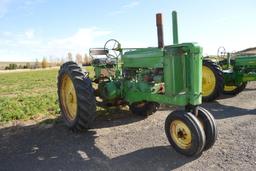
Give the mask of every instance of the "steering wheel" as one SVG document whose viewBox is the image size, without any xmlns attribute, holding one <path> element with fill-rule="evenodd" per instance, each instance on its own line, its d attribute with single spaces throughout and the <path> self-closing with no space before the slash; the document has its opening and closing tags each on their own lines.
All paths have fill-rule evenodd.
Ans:
<svg viewBox="0 0 256 171">
<path fill-rule="evenodd" d="M 217 56 L 221 58 L 225 58 L 224 57 L 226 54 L 226 49 L 222 46 L 220 47 L 219 47 L 217 52 Z"/>
<path fill-rule="evenodd" d="M 109 58 L 118 58 L 121 54 L 121 45 L 118 41 L 114 39 L 111 39 L 107 41 L 104 46 L 104 50 L 107 52 L 106 55 Z"/>
</svg>

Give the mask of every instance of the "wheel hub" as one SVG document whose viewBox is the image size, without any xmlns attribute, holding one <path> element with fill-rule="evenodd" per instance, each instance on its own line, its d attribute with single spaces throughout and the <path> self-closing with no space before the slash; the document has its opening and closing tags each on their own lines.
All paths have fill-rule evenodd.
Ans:
<svg viewBox="0 0 256 171">
<path fill-rule="evenodd" d="M 75 102 L 74 101 L 72 93 L 70 91 L 68 98 L 70 100 L 67 100 L 71 103 Z"/>
<path fill-rule="evenodd" d="M 66 112 L 68 119 L 73 120 L 76 118 L 77 108 L 77 99 L 75 89 L 72 81 L 68 75 L 66 73 L 63 77 L 62 81 L 61 90 L 61 103 L 63 104 L 65 112 Z"/>
<path fill-rule="evenodd" d="M 177 135 L 177 137 L 182 139 L 185 140 L 187 135 L 188 134 L 186 134 L 184 129 L 180 130 L 182 129 L 179 129 Z"/>
<path fill-rule="evenodd" d="M 174 140 L 176 145 L 183 149 L 187 149 L 191 147 L 192 137 L 191 132 L 187 125 L 183 122 L 179 120 L 176 120 L 171 123 L 170 130 L 172 139 Z"/>
</svg>

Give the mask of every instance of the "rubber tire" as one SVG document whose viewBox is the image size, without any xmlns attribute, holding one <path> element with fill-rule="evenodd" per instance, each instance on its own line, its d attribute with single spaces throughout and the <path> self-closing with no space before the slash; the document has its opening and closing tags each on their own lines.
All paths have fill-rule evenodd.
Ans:
<svg viewBox="0 0 256 171">
<path fill-rule="evenodd" d="M 74 62 L 69 61 L 63 64 L 60 68 L 58 76 L 58 81 L 57 85 L 58 89 L 58 97 L 61 114 L 62 117 L 67 126 L 74 131 L 79 131 L 81 130 L 90 128 L 96 116 L 96 100 L 94 95 L 94 91 L 92 87 L 91 80 L 86 76 L 87 74 Z M 61 85 L 63 77 L 66 73 L 71 79 L 75 88 L 77 99 L 77 112 L 74 120 L 70 120 L 65 112 L 64 107 L 61 100 Z"/>
<path fill-rule="evenodd" d="M 216 84 L 214 90 L 210 95 L 206 96 L 203 96 L 202 94 L 202 98 L 203 102 L 210 102 L 215 100 L 222 94 L 224 87 L 224 79 L 223 74 L 221 69 L 217 64 L 210 60 L 203 60 L 203 66 L 207 67 L 214 73 L 216 80 Z"/>
<path fill-rule="evenodd" d="M 214 144 L 217 138 L 217 134 L 218 134 L 216 123 L 214 118 L 210 112 L 205 109 L 201 107 L 198 107 L 198 114 L 197 118 L 202 122 L 203 122 L 203 128 L 206 136 L 206 140 L 204 150 L 207 150 L 211 148 Z"/>
<path fill-rule="evenodd" d="M 236 87 L 234 90 L 230 91 L 225 91 L 225 89 L 223 90 L 223 94 L 231 95 L 235 95 L 234 96 L 238 94 L 243 91 L 246 87 L 247 86 L 247 82 L 243 82 L 240 86 Z"/>
<path fill-rule="evenodd" d="M 142 107 L 138 107 L 136 106 L 140 103 L 133 103 L 129 106 L 130 110 L 132 113 L 140 116 L 145 116 L 143 117 L 151 115 L 156 112 L 160 105 L 158 103 L 152 102 L 143 102 L 146 104 Z"/>
<path fill-rule="evenodd" d="M 170 113 L 166 119 L 165 124 L 165 132 L 168 139 L 168 140 L 175 150 L 176 151 L 186 156 L 197 156 L 201 154 L 204 148 L 206 139 L 205 133 L 201 124 L 200 123 L 200 122 L 192 113 L 183 111 L 172 111 L 174 112 Z M 191 148 L 187 149 L 182 149 L 178 146 L 176 144 L 171 137 L 170 128 L 171 123 L 175 120 L 180 120 L 184 122 L 189 128 L 191 132 L 192 136 L 192 143 Z"/>
</svg>

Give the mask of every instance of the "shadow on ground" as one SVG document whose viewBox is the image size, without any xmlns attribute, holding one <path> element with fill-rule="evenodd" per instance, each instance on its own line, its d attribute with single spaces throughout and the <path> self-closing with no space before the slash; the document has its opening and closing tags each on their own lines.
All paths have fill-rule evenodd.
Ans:
<svg viewBox="0 0 256 171">
<path fill-rule="evenodd" d="M 32 126 L 18 127 L 20 126 L 0 129 L 0 170 L 139 170 L 171 170 L 179 167 L 196 159 L 195 157 L 189 158 L 181 155 L 175 152 L 171 146 L 160 146 L 149 148 L 140 149 L 114 158 L 110 158 L 103 153 L 95 144 L 95 140 L 97 139 L 96 129 L 118 126 L 141 121 L 143 117 L 136 116 L 127 111 L 113 110 L 105 114 L 99 113 L 100 114 L 95 123 L 94 129 L 81 133 L 74 133 L 67 129 L 61 119 L 47 120 Z M 203 106 L 213 113 L 213 114 L 216 119 L 220 119 L 251 114 L 256 114 L 256 109 L 252 110 L 244 109 L 231 106 L 226 106 L 216 102 L 203 104 Z M 167 108 L 161 108 L 161 110 L 172 110 L 173 108 Z"/>
<path fill-rule="evenodd" d="M 175 152 L 171 146 L 161 146 L 141 149 L 130 153 L 119 156 L 115 158 L 110 158 L 103 153 L 95 144 L 95 140 L 97 139 L 97 135 L 94 129 L 81 133 L 74 133 L 67 129 L 60 118 L 53 120 L 47 120 L 32 126 L 5 128 L 0 130 L 0 170 L 139 170 L 170 170 L 181 166 L 197 158 L 188 158 Z M 138 121 L 143 118 L 136 116 L 129 114 L 121 117 L 115 118 L 116 116 L 112 114 L 98 118 L 96 121 L 96 128 L 110 127 L 114 126 Z"/>
<path fill-rule="evenodd" d="M 247 115 L 256 115 L 256 108 L 254 109 L 246 109 L 233 106 L 224 105 L 219 103 L 216 100 L 215 102 L 209 103 L 204 103 L 202 106 L 208 110 L 212 113 L 215 119 L 223 119 L 227 118 L 240 116 Z"/>
</svg>

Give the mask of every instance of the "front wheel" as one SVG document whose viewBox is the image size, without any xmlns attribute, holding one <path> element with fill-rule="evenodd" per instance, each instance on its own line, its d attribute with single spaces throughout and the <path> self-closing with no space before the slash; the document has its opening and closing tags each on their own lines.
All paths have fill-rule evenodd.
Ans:
<svg viewBox="0 0 256 171">
<path fill-rule="evenodd" d="M 200 122 L 192 113 L 183 111 L 174 111 L 168 116 L 165 122 L 165 132 L 168 139 L 170 143 L 176 151 L 184 155 L 189 156 L 195 156 L 201 154 L 204 148 L 206 139 L 204 130 Z"/>
<path fill-rule="evenodd" d="M 211 148 L 214 144 L 217 138 L 217 128 L 214 117 L 212 115 L 209 111 L 201 107 L 198 107 L 198 113 L 197 117 L 202 125 L 206 136 L 206 141 L 205 145 L 204 150 L 207 150 Z"/>
</svg>

